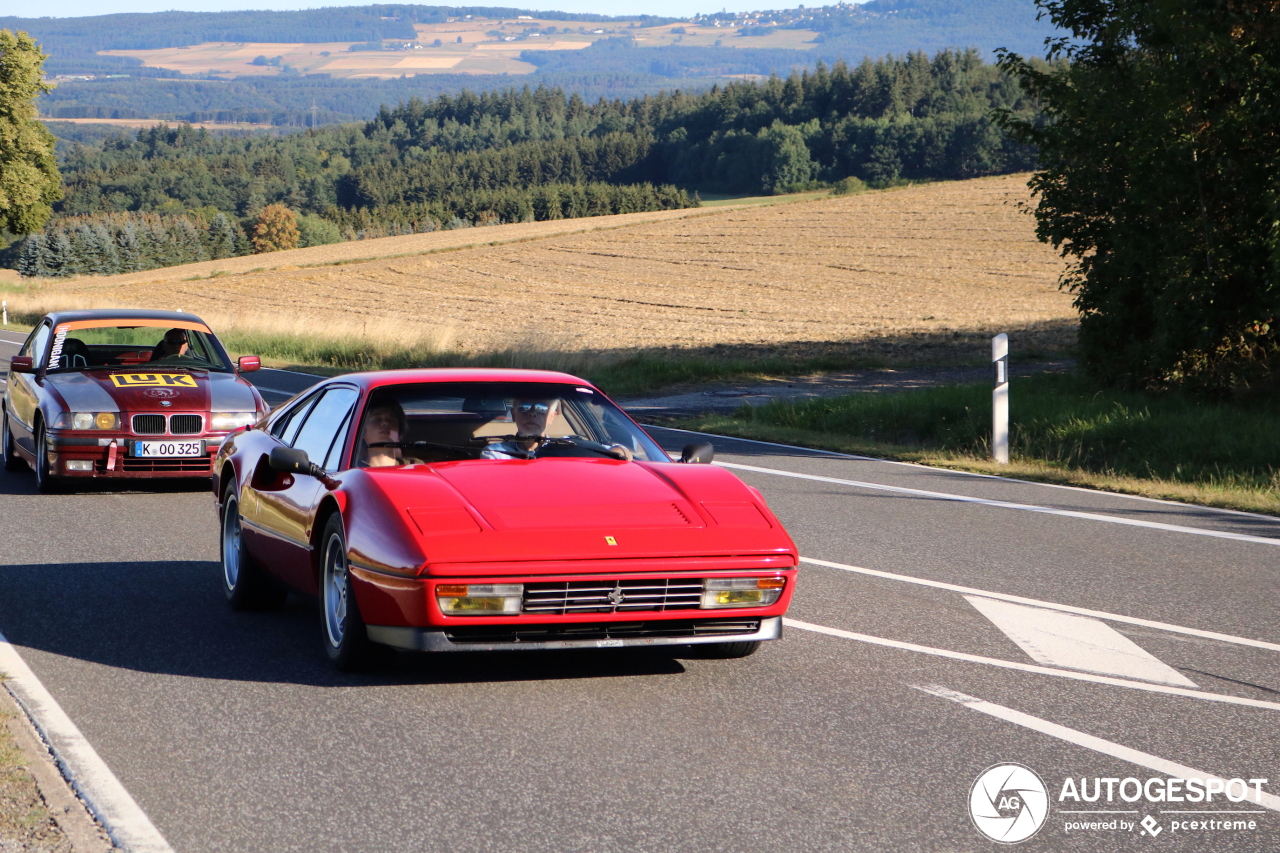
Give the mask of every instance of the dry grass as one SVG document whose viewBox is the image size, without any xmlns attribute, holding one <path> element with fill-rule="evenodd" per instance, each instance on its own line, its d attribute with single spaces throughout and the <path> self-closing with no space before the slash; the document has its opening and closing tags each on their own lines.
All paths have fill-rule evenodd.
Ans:
<svg viewBox="0 0 1280 853">
<path fill-rule="evenodd" d="M 281 317 L 308 324 L 317 334 L 358 324 L 394 323 L 471 352 L 504 350 L 531 339 L 578 350 L 831 347 L 894 339 L 940 343 L 1011 329 L 1046 337 L 1035 345 L 1068 345 L 1075 323 L 1070 297 L 1055 286 L 1062 261 L 1033 236 L 1033 220 L 1016 206 L 1027 197 L 1026 176 L 1005 176 L 774 206 L 657 213 L 506 226 L 350 243 L 110 277 L 48 282 L 10 300 L 27 308 L 97 304 L 188 310 L 210 317 L 257 318 L 270 327 Z M 379 254 L 403 257 L 356 261 Z"/>
</svg>

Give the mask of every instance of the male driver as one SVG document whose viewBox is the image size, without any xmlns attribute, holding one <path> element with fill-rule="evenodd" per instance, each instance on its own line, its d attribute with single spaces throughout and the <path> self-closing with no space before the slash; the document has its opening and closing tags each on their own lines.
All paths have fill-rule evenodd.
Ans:
<svg viewBox="0 0 1280 853">
<path fill-rule="evenodd" d="M 546 436 L 548 424 L 553 422 L 559 411 L 560 398 L 548 399 L 513 399 L 510 409 L 517 433 L 512 439 L 488 445 L 481 454 L 481 458 L 496 459 L 530 459 L 535 457 Z"/>
<path fill-rule="evenodd" d="M 149 361 L 156 361 L 169 357 L 186 355 L 189 349 L 188 335 L 186 329 L 172 328 L 166 332 L 161 342 L 154 349 Z"/>
</svg>

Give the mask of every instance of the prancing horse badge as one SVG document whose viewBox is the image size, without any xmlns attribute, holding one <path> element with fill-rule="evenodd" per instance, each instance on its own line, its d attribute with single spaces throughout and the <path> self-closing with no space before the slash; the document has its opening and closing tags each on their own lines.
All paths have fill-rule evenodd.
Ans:
<svg viewBox="0 0 1280 853">
<path fill-rule="evenodd" d="M 605 540 L 607 545 L 612 546 L 616 546 L 617 544 L 615 537 L 611 536 L 605 536 Z"/>
</svg>

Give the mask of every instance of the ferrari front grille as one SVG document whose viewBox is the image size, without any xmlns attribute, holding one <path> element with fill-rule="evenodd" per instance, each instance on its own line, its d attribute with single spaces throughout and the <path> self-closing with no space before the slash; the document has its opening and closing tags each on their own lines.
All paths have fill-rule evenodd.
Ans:
<svg viewBox="0 0 1280 853">
<path fill-rule="evenodd" d="M 760 631 L 761 619 L 709 619 L 704 620 L 674 620 L 616 623 L 579 623 L 540 625 L 501 625 L 453 627 L 445 631 L 446 638 L 455 643 L 491 643 L 548 642 L 568 640 L 595 640 L 641 638 L 670 638 L 747 635 Z"/>
<path fill-rule="evenodd" d="M 621 612 L 686 610 L 699 608 L 703 591 L 703 581 L 699 578 L 611 579 L 533 583 L 525 584 L 522 612 L 557 615 L 584 613 L 612 613 Z"/>
<path fill-rule="evenodd" d="M 170 416 L 169 432 L 174 435 L 196 435 L 201 433 L 203 429 L 203 416 L 194 414 L 175 414 Z"/>
<path fill-rule="evenodd" d="M 132 421 L 133 433 L 141 435 L 163 435 L 166 430 L 166 417 L 162 414 L 138 414 L 133 416 Z"/>
</svg>

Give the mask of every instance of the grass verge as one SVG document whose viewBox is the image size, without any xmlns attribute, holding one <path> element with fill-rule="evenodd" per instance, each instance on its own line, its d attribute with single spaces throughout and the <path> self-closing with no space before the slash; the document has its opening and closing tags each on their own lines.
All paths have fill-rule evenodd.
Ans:
<svg viewBox="0 0 1280 853">
<path fill-rule="evenodd" d="M 1011 388 L 1010 465 L 990 462 L 990 384 L 982 383 L 888 393 L 870 393 L 792 403 L 777 402 L 724 415 L 684 419 L 675 424 L 683 428 L 1026 479 L 1100 489 L 1280 516 L 1280 405 L 1213 402 L 1172 394 L 1129 393 L 1103 388 L 1075 374 L 1042 374 L 1014 381 Z"/>
<path fill-rule="evenodd" d="M 0 704 L 0 850 L 11 850 L 39 852 L 66 849 L 65 842 L 43 800 L 33 778 L 26 768 L 26 761 L 6 723 L 11 713 L 4 704 Z"/>
</svg>

